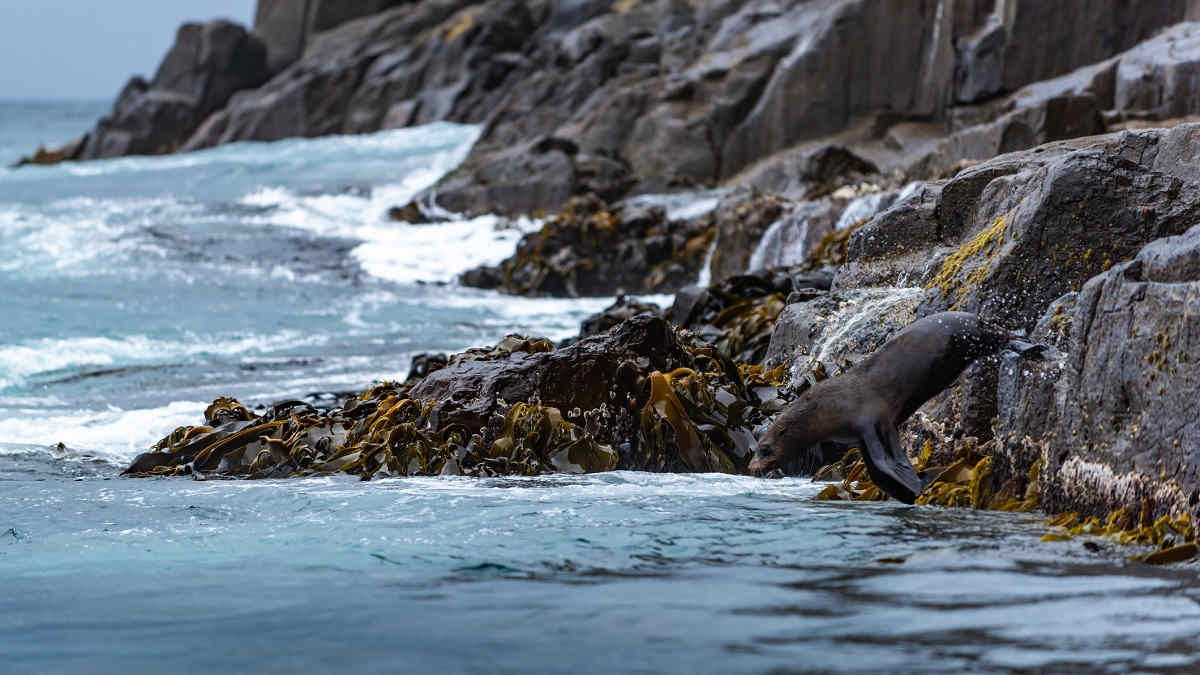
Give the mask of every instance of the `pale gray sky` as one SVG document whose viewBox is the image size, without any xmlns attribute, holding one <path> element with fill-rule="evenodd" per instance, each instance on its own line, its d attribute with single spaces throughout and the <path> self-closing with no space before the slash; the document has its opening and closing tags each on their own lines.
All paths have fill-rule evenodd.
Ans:
<svg viewBox="0 0 1200 675">
<path fill-rule="evenodd" d="M 177 27 L 185 21 L 227 18 L 248 26 L 252 21 L 256 0 L 0 0 L 0 99 L 113 99 L 130 76 L 139 74 L 150 77 L 173 40 Z"/>
</svg>

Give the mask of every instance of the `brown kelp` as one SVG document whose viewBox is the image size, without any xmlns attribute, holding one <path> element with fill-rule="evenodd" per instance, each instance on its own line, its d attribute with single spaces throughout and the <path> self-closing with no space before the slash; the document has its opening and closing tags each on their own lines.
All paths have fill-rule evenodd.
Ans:
<svg viewBox="0 0 1200 675">
<path fill-rule="evenodd" d="M 1035 462 L 1028 476 L 1011 478 L 999 486 L 994 485 L 992 469 L 993 457 L 980 451 L 971 444 L 963 445 L 954 459 L 945 466 L 930 466 L 930 445 L 928 441 L 914 464 L 920 474 L 935 476 L 917 500 L 916 504 L 987 510 L 1032 512 L 1039 508 L 1040 462 Z M 1200 555 L 1200 535 L 1187 515 L 1154 517 L 1154 505 L 1148 498 L 1136 514 L 1120 508 L 1104 518 L 1082 516 L 1074 511 L 1050 517 L 1046 524 L 1051 530 L 1042 537 L 1042 541 L 1066 541 L 1079 536 L 1104 537 L 1121 544 L 1153 547 L 1153 551 L 1135 556 L 1134 560 L 1151 564 L 1167 564 L 1189 560 Z M 815 498 L 819 500 L 881 500 L 887 498 L 871 481 L 857 449 L 850 449 L 840 461 L 823 467 L 814 476 L 814 480 L 838 480 L 823 489 Z"/>
</svg>

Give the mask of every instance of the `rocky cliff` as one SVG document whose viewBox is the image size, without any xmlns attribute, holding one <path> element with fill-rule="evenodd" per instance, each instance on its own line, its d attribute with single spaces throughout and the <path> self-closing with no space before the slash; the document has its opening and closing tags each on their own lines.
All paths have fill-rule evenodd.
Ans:
<svg viewBox="0 0 1200 675">
<path fill-rule="evenodd" d="M 185 27 L 163 66 L 186 54 L 195 72 L 228 75 L 195 103 L 196 87 L 133 81 L 87 142 L 60 156 L 79 159 L 197 149 L 234 141 L 364 132 L 441 120 L 485 124 L 485 133 L 465 165 L 436 189 L 442 205 L 453 210 L 520 212 L 558 208 L 572 195 L 590 192 L 611 200 L 632 192 L 734 181 L 778 189 L 810 145 L 838 135 L 840 142 L 875 145 L 885 171 L 926 161 L 925 171 L 1065 137 L 1104 130 L 1098 112 L 1113 108 L 1173 114 L 1170 105 L 1146 106 L 1153 86 L 1119 95 L 1121 105 L 1107 105 L 1105 90 L 1041 93 L 1016 103 L 1004 97 L 1022 87 L 1114 56 L 1189 16 L 1191 1 L 1173 0 L 1135 5 L 1121 1 L 947 0 L 895 3 L 878 0 L 753 1 L 611 0 L 432 0 L 416 3 L 397 0 L 261 0 L 254 35 L 241 44 L 226 23 Z M 112 128 L 138 140 L 102 143 Z M 1136 81 L 1142 72 L 1127 65 L 1122 82 Z"/>
</svg>

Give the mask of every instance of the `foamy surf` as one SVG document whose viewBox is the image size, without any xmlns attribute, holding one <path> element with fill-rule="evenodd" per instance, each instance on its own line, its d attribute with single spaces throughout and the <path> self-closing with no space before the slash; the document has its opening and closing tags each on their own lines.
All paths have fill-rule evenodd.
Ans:
<svg viewBox="0 0 1200 675">
<path fill-rule="evenodd" d="M 318 346 L 328 341 L 325 335 L 306 335 L 296 331 L 286 331 L 272 335 L 237 336 L 198 338 L 192 341 L 158 340 L 142 335 L 128 335 L 118 339 L 105 337 L 75 337 L 63 339 L 44 338 L 13 345 L 0 345 L 0 390 L 22 384 L 32 377 L 87 368 L 138 365 L 152 363 L 163 363 L 200 356 L 227 356 L 270 353 L 300 346 Z"/>
<path fill-rule="evenodd" d="M 114 407 L 104 410 L 67 410 L 49 414 L 43 409 L 9 409 L 0 414 L 0 455 L 27 454 L 40 448 L 56 459 L 77 458 L 86 454 L 119 465 L 127 463 L 179 426 L 201 424 L 208 402 L 178 401 L 159 408 L 124 410 Z M 62 450 L 56 450 L 59 443 L 67 447 Z"/>
</svg>

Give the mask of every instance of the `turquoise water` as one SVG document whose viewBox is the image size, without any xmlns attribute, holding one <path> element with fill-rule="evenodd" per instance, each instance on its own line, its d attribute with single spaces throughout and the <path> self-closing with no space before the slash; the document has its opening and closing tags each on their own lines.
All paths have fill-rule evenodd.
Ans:
<svg viewBox="0 0 1200 675">
<path fill-rule="evenodd" d="M 609 299 L 524 301 L 454 286 L 456 272 L 507 255 L 527 223 L 484 218 L 432 226 L 396 225 L 382 215 L 461 161 L 479 129 L 443 124 L 368 136 L 234 145 L 199 154 L 0 171 L 0 628 L 0 672 L 712 672 L 1196 670 L 1200 607 L 1196 567 L 1156 569 L 1124 562 L 1124 550 L 1040 543 L 1039 518 L 897 505 L 813 503 L 818 486 L 806 480 L 632 473 L 511 480 L 407 479 L 362 483 L 348 478 L 251 482 L 119 479 L 119 466 L 177 425 L 196 423 L 212 397 L 232 394 L 252 406 L 306 395 L 314 400 L 406 374 L 412 354 L 494 342 L 509 330 L 563 338 Z M 68 139 L 104 111 L 101 104 L 0 104 L 0 163 L 36 147 Z"/>
</svg>

